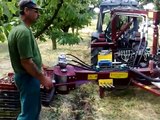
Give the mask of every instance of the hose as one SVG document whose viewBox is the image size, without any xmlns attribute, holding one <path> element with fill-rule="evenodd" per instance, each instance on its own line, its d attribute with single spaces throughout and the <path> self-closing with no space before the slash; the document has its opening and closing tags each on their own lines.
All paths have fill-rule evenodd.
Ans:
<svg viewBox="0 0 160 120">
<path fill-rule="evenodd" d="M 84 64 L 76 60 L 71 60 L 76 63 L 77 63 L 82 66 L 89 69 L 92 69 L 91 66 L 87 66 Z"/>
<path fill-rule="evenodd" d="M 67 54 L 65 55 L 71 56 L 75 58 L 79 61 L 84 65 L 88 67 L 92 67 L 90 65 L 81 60 L 77 57 L 71 54 Z"/>
<path fill-rule="evenodd" d="M 151 82 L 160 82 L 160 79 L 156 79 L 149 77 L 142 73 L 134 69 L 130 68 L 129 71 L 145 79 L 145 80 L 141 80 L 141 81 L 145 81 L 146 80 Z"/>
</svg>

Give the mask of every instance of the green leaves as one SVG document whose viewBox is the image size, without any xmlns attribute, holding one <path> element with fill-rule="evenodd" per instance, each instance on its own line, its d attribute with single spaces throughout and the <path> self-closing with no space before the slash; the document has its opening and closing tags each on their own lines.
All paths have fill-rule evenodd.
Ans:
<svg viewBox="0 0 160 120">
<path fill-rule="evenodd" d="M 81 28 L 85 25 L 88 25 L 90 22 L 92 16 L 89 10 L 88 11 L 89 5 L 89 0 L 83 0 L 83 2 L 79 1 L 80 0 L 76 0 L 72 1 L 72 0 L 69 2 L 65 2 L 62 9 L 60 11 L 60 15 L 59 13 L 58 18 L 60 18 L 61 22 L 56 25 L 59 25 L 62 29 L 64 26 L 68 26 L 77 28 Z"/>
<path fill-rule="evenodd" d="M 3 13 L 3 8 L 0 4 L 0 17 L 2 17 Z M 1 1 L 0 3 L 1 5 Z"/>
<path fill-rule="evenodd" d="M 7 41 L 7 37 L 6 37 L 4 28 L 1 26 L 0 27 L 0 42 L 4 42 L 6 39 Z"/>
<path fill-rule="evenodd" d="M 6 19 L 4 19 L 10 21 L 12 18 L 14 13 L 15 14 L 16 14 L 17 9 L 15 5 L 16 5 L 17 2 L 18 1 L 14 0 L 10 2 L 4 1 L 0 1 L 0 10 L 1 8 L 0 13 L 1 16 L 4 15 L 6 16 Z"/>
<path fill-rule="evenodd" d="M 9 2 L 7 2 L 7 6 L 11 14 L 16 14 L 17 10 L 16 5 L 15 7 L 15 3 Z"/>
<path fill-rule="evenodd" d="M 49 36 L 49 37 L 51 40 L 55 40 L 61 45 L 65 45 L 66 44 L 71 45 L 78 44 L 79 43 L 81 39 L 79 35 L 78 34 L 66 33 L 60 30 L 56 29 L 49 29 L 53 32 L 48 31 L 49 33 L 48 32 Z"/>
<path fill-rule="evenodd" d="M 153 8 L 156 10 L 160 10 L 160 4 L 159 0 L 139 0 L 137 1 L 142 2 L 141 5 L 145 5 L 149 3 L 153 3 L 155 7 Z"/>
<path fill-rule="evenodd" d="M 15 19 L 19 17 L 12 17 L 17 14 L 16 13 L 18 10 L 16 7 L 17 0 L 13 0 L 10 2 L 9 2 L 5 0 L 0 0 L 0 20 L 1 18 L 0 23 L 0 41 L 3 42 L 7 40 L 7 35 L 8 37 L 9 32 L 12 28 L 12 27 L 17 21 L 17 19 Z"/>
<path fill-rule="evenodd" d="M 80 42 L 81 38 L 77 35 L 69 33 L 63 33 L 62 36 L 59 37 L 57 41 L 59 44 L 64 45 L 66 44 L 71 45 L 78 44 Z"/>
<path fill-rule="evenodd" d="M 6 16 L 8 17 L 4 19 L 6 20 L 10 20 L 12 16 L 11 12 L 9 11 L 9 7 L 8 7 L 6 2 L 4 2 L 2 3 L 3 7 L 3 14 Z"/>
</svg>

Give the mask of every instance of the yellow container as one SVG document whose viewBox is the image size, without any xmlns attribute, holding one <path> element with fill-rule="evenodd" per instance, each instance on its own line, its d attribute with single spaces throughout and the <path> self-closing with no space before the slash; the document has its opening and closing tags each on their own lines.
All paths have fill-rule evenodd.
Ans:
<svg viewBox="0 0 160 120">
<path fill-rule="evenodd" d="M 107 60 L 112 61 L 112 52 L 108 53 L 110 54 L 100 55 L 98 55 L 98 62 L 102 60 Z"/>
</svg>

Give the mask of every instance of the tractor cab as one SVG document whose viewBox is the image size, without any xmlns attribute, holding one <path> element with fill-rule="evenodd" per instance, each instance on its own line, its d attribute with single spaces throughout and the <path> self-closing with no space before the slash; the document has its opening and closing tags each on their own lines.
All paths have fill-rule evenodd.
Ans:
<svg viewBox="0 0 160 120">
<path fill-rule="evenodd" d="M 100 11 L 98 17 L 97 23 L 96 32 L 92 33 L 92 38 L 95 39 L 93 38 L 98 38 L 101 33 L 105 31 L 104 30 L 106 29 L 107 22 L 106 24 L 107 21 L 105 20 L 107 20 L 110 18 L 110 14 L 111 10 L 117 7 L 126 7 L 137 8 L 138 4 L 139 3 L 135 0 L 103 0 L 99 7 Z"/>
</svg>

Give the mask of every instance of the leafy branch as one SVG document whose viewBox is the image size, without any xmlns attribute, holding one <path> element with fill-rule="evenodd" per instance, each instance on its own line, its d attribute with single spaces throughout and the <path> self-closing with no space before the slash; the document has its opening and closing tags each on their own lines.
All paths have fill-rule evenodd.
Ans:
<svg viewBox="0 0 160 120">
<path fill-rule="evenodd" d="M 35 37 L 37 38 L 38 37 L 45 32 L 52 23 L 58 14 L 58 13 L 64 2 L 63 0 L 59 0 L 59 3 L 57 4 L 57 8 L 54 13 L 52 17 L 50 18 L 52 19 L 47 20 L 45 26 L 43 26 L 43 28 L 39 31 L 36 33 Z"/>
</svg>

